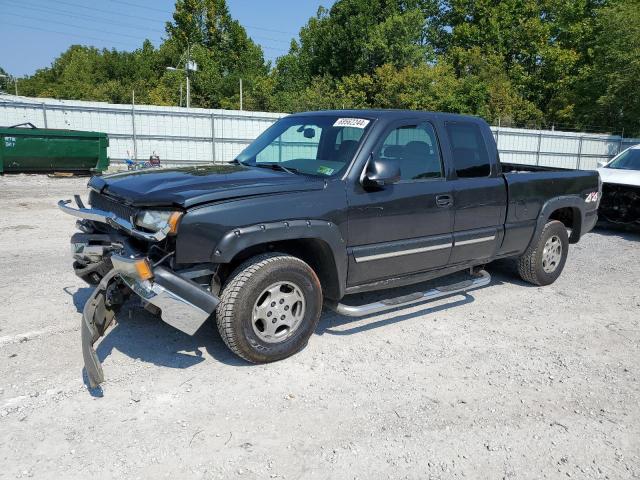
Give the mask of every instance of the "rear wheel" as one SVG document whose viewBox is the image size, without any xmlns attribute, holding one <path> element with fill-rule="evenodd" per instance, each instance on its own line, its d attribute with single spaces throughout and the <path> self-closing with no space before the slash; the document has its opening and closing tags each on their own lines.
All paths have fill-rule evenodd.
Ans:
<svg viewBox="0 0 640 480">
<path fill-rule="evenodd" d="M 283 359 L 303 349 L 317 325 L 322 307 L 322 295 L 320 283 L 314 271 L 303 261 L 295 257 L 283 254 L 271 253 L 254 257 L 241 265 L 234 271 L 224 288 L 216 312 L 216 320 L 219 332 L 226 345 L 236 354 L 252 363 L 265 363 Z"/>
<path fill-rule="evenodd" d="M 569 242 L 566 227 L 562 222 L 556 221 L 550 221 L 544 227 L 539 237 L 530 246 L 523 256 L 518 259 L 518 270 L 522 279 L 530 283 L 542 286 L 551 284 L 559 277 L 564 267 L 568 253 Z"/>
</svg>

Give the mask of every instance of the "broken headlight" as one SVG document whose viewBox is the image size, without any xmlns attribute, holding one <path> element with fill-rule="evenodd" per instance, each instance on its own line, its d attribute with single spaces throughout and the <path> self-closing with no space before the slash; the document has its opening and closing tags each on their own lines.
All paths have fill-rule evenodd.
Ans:
<svg viewBox="0 0 640 480">
<path fill-rule="evenodd" d="M 177 231 L 178 223 L 183 213 L 174 211 L 166 211 L 144 210 L 137 214 L 135 218 L 135 225 L 144 229 L 154 232 L 165 230 L 170 234 L 175 234 Z"/>
</svg>

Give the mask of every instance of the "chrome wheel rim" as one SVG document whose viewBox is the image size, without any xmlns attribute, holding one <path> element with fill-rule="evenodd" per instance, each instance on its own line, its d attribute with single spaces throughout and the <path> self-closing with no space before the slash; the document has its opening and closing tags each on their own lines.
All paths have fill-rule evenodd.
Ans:
<svg viewBox="0 0 640 480">
<path fill-rule="evenodd" d="M 304 318 L 306 303 L 300 287 L 294 282 L 275 282 L 265 289 L 258 297 L 253 307 L 252 314 L 252 323 L 253 331 L 260 340 L 269 343 L 277 343 L 285 341 L 296 331 Z"/>
<path fill-rule="evenodd" d="M 542 256 L 542 264 L 543 270 L 547 273 L 552 273 L 557 269 L 562 257 L 562 244 L 558 236 L 554 235 L 547 240 L 544 246 Z"/>
</svg>

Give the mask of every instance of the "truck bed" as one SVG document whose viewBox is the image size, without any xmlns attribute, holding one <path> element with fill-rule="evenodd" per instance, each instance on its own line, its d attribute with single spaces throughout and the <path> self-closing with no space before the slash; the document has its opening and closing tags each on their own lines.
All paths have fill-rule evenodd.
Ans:
<svg viewBox="0 0 640 480">
<path fill-rule="evenodd" d="M 505 240 L 499 254 L 507 256 L 511 253 L 523 250 L 534 236 L 542 213 L 548 200 L 554 198 L 554 210 L 558 210 L 558 200 L 562 208 L 551 217 L 572 226 L 571 241 L 576 243 L 582 234 L 590 230 L 597 220 L 597 209 L 600 193 L 594 197 L 594 192 L 600 192 L 599 176 L 596 171 L 559 170 L 534 171 L 517 170 L 502 174 L 507 187 L 508 201 L 505 219 Z"/>
</svg>

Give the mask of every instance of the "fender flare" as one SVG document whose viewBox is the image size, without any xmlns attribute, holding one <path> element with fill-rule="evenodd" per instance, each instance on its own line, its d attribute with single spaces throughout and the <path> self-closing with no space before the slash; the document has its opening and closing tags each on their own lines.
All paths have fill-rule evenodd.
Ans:
<svg viewBox="0 0 640 480">
<path fill-rule="evenodd" d="M 346 243 L 337 225 L 331 222 L 322 220 L 285 220 L 276 222 L 257 224 L 233 229 L 227 232 L 216 245 L 212 254 L 212 262 L 218 264 L 231 262 L 235 256 L 244 250 L 253 246 L 278 241 L 304 239 L 314 239 L 323 241 L 328 245 L 333 256 L 338 282 L 337 289 L 341 298 L 346 288 L 347 268 L 348 263 Z"/>
<path fill-rule="evenodd" d="M 573 220 L 578 222 L 575 228 L 573 228 L 570 238 L 570 243 L 576 243 L 580 239 L 582 228 L 585 218 L 585 212 L 584 201 L 582 197 L 578 195 L 567 195 L 553 198 L 544 203 L 539 213 L 535 230 L 533 235 L 527 248 L 538 238 L 553 211 L 562 208 L 573 208 L 578 210 L 580 214 L 579 218 Z"/>
</svg>

